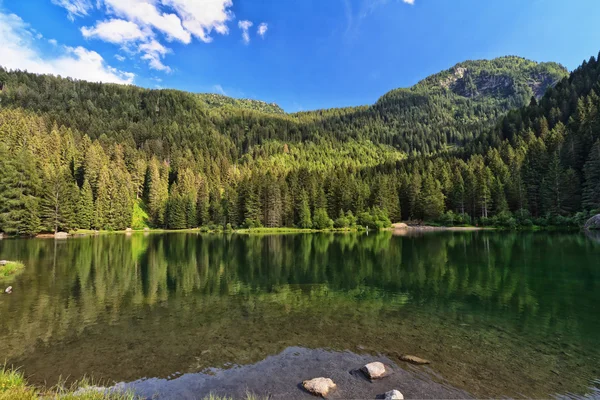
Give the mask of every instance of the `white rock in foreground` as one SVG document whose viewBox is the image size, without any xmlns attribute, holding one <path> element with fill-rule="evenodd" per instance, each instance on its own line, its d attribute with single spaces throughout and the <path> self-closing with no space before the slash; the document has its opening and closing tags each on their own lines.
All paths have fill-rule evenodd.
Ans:
<svg viewBox="0 0 600 400">
<path fill-rule="evenodd" d="M 336 388 L 336 384 L 329 378 L 321 377 L 303 381 L 303 387 L 309 392 L 314 395 L 325 397 L 328 395 L 330 391 Z"/>
<path fill-rule="evenodd" d="M 392 390 L 385 393 L 385 400 L 402 400 L 404 399 L 403 395 L 400 391 L 396 390 Z"/>
<path fill-rule="evenodd" d="M 384 364 L 380 362 L 372 362 L 362 367 L 362 370 L 368 378 L 373 379 L 378 379 L 383 378 L 386 374 L 386 369 Z"/>
</svg>

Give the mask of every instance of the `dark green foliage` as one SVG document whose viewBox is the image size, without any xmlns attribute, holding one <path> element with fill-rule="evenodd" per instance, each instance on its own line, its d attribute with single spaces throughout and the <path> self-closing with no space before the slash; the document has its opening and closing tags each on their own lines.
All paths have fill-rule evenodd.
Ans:
<svg viewBox="0 0 600 400">
<path fill-rule="evenodd" d="M 83 185 L 80 191 L 79 200 L 77 206 L 77 221 L 79 229 L 91 229 L 92 225 L 94 221 L 94 208 L 93 195 L 91 187 L 88 180 L 85 180 Z"/>
<path fill-rule="evenodd" d="M 334 224 L 333 220 L 330 219 L 325 208 L 320 208 L 315 211 L 313 222 L 313 228 L 318 229 L 329 229 L 333 228 Z"/>
<path fill-rule="evenodd" d="M 403 219 L 427 220 L 451 225 L 492 224 L 510 228 L 520 225 L 572 224 L 584 219 L 588 212 L 597 208 L 600 189 L 600 95 L 600 68 L 594 58 L 564 79 L 565 70 L 555 64 L 537 64 L 514 56 L 495 60 L 462 63 L 445 72 L 429 77 L 412 88 L 395 90 L 383 96 L 374 106 L 326 110 L 287 115 L 273 105 L 210 95 L 197 95 L 171 90 L 154 91 L 128 86 L 97 84 L 1 70 L 2 80 L 9 83 L 0 95 L 0 230 L 10 233 L 22 234 L 79 228 L 122 229 L 131 226 L 134 205 L 146 211 L 149 226 L 170 228 L 290 226 L 324 229 L 360 225 L 375 229 Z M 527 105 L 507 113 L 510 108 Z"/>
</svg>

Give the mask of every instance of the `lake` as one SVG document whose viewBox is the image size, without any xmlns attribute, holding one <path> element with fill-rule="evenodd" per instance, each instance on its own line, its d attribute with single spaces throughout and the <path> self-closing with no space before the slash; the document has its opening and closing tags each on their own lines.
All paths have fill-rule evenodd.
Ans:
<svg viewBox="0 0 600 400">
<path fill-rule="evenodd" d="M 407 372 L 477 397 L 599 396 L 600 376 L 600 240 L 581 233 L 521 233 L 478 231 L 474 232 L 436 232 L 398 236 L 390 232 L 265 235 L 173 233 L 115 234 L 65 239 L 0 239 L 0 259 L 24 261 L 27 270 L 13 282 L 13 295 L 0 295 L 0 353 L 9 365 L 20 366 L 31 383 L 51 385 L 60 380 L 91 376 L 107 384 L 127 382 L 142 394 L 188 392 L 190 399 L 210 392 L 240 391 L 231 383 L 277 371 L 285 375 L 284 364 L 318 372 L 320 364 L 343 369 L 373 357 L 382 357 Z M 413 367 L 394 358 L 403 352 L 432 360 L 428 367 Z M 290 387 L 289 397 L 305 395 L 296 387 Z M 286 364 L 288 357 L 297 357 L 297 361 Z"/>
</svg>

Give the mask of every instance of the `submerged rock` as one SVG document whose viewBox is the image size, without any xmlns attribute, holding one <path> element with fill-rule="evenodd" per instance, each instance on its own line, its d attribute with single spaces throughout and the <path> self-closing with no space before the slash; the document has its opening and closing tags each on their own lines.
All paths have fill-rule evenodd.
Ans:
<svg viewBox="0 0 600 400">
<path fill-rule="evenodd" d="M 320 377 L 312 379 L 303 381 L 303 387 L 309 392 L 314 395 L 325 397 L 329 394 L 330 391 L 336 389 L 336 384 L 329 378 Z"/>
<path fill-rule="evenodd" d="M 400 391 L 396 390 L 392 390 L 387 392 L 386 391 L 384 399 L 387 400 L 402 400 L 404 399 L 403 395 Z"/>
<path fill-rule="evenodd" d="M 12 292 L 12 286 L 10 286 L 6 288 L 5 291 L 6 294 L 11 294 Z"/>
<path fill-rule="evenodd" d="M 373 380 L 383 378 L 386 374 L 386 369 L 384 364 L 380 362 L 374 362 L 367 364 L 360 369 L 365 373 L 368 378 Z"/>
<path fill-rule="evenodd" d="M 399 359 L 406 362 L 419 365 L 430 364 L 430 361 L 416 356 L 410 355 L 406 355 L 402 354 L 404 355 L 399 355 Z"/>
<path fill-rule="evenodd" d="M 589 230 L 600 230 L 600 214 L 598 214 L 594 216 L 587 221 L 584 227 Z"/>
</svg>

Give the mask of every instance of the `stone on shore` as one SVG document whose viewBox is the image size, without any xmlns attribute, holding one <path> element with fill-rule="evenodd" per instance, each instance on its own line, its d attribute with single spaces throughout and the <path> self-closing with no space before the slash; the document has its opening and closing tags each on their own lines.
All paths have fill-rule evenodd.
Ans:
<svg viewBox="0 0 600 400">
<path fill-rule="evenodd" d="M 8 261 L 6 260 L 0 260 L 0 266 L 4 266 L 7 265 Z"/>
<path fill-rule="evenodd" d="M 403 354 L 399 356 L 399 359 L 406 362 L 419 365 L 430 364 L 430 361 L 416 356 Z"/>
<path fill-rule="evenodd" d="M 597 214 L 588 220 L 585 225 L 585 229 L 590 230 L 600 230 L 600 214 Z"/>
<path fill-rule="evenodd" d="M 57 239 L 66 239 L 68 237 L 68 233 L 64 232 L 58 232 L 54 234 L 54 238 Z"/>
<path fill-rule="evenodd" d="M 392 390 L 387 392 L 386 391 L 384 399 L 387 400 L 402 400 L 404 399 L 403 395 L 400 391 L 396 390 Z"/>
<path fill-rule="evenodd" d="M 303 381 L 303 385 L 304 389 L 314 395 L 324 397 L 328 395 L 330 391 L 336 389 L 336 384 L 329 378 L 321 377 Z"/>
<path fill-rule="evenodd" d="M 405 223 L 394 223 L 393 225 L 392 223 L 392 228 L 395 229 L 408 229 L 408 225 Z"/>
<path fill-rule="evenodd" d="M 379 379 L 383 378 L 386 374 L 386 369 L 384 364 L 380 362 L 373 362 L 363 366 L 361 370 L 363 371 L 368 378 L 372 380 Z"/>
<path fill-rule="evenodd" d="M 8 286 L 5 290 L 6 295 L 7 294 L 11 294 L 12 292 L 12 286 Z"/>
</svg>

